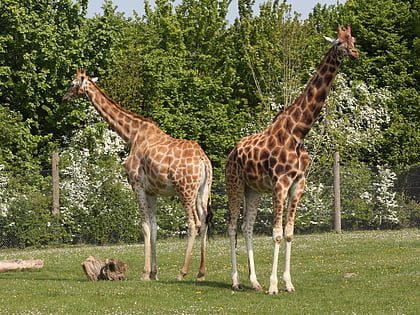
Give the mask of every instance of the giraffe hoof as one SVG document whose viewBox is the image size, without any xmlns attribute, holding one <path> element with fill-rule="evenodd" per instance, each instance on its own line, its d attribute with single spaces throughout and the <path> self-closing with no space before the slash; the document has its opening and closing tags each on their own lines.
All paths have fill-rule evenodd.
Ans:
<svg viewBox="0 0 420 315">
<path fill-rule="evenodd" d="M 256 285 L 255 287 L 254 285 L 252 289 L 256 291 L 261 292 L 263 291 L 262 287 L 260 285 Z"/>
<path fill-rule="evenodd" d="M 292 286 L 288 287 L 285 288 L 285 291 L 288 292 L 295 292 L 295 288 L 293 286 L 292 284 Z"/>
<path fill-rule="evenodd" d="M 179 275 L 178 273 L 177 280 L 180 281 L 184 280 L 184 278 L 186 274 L 180 273 Z"/>
<path fill-rule="evenodd" d="M 143 273 L 141 279 L 143 281 L 151 281 L 158 280 L 157 274 L 155 273 Z"/>
<path fill-rule="evenodd" d="M 235 284 L 237 285 L 232 285 L 232 289 L 235 290 L 240 291 L 244 289 L 242 285 L 240 284 Z"/>
</svg>

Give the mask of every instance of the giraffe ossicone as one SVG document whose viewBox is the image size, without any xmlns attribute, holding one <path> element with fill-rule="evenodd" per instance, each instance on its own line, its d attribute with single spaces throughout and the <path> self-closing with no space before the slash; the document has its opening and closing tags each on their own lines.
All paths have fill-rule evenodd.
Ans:
<svg viewBox="0 0 420 315">
<path fill-rule="evenodd" d="M 319 65 L 316 72 L 303 91 L 292 104 L 274 118 L 272 124 L 262 132 L 243 138 L 230 153 L 227 160 L 225 172 L 229 206 L 228 229 L 230 240 L 232 267 L 231 276 L 234 290 L 243 288 L 239 280 L 236 256 L 236 241 L 237 227 L 241 204 L 243 201 L 243 221 L 242 228 L 247 248 L 249 268 L 249 279 L 254 290 L 262 291 L 256 276 L 252 238 L 253 229 L 261 196 L 264 193 L 271 193 L 273 200 L 273 229 L 272 236 L 274 244 L 273 260 L 268 294 L 278 294 L 278 259 L 281 240 L 285 239 L 283 282 L 285 286 L 285 290 L 290 292 L 295 291 L 290 275 L 291 246 L 293 238 L 295 215 L 297 207 L 303 193 L 305 184 L 305 173 L 310 163 L 309 153 L 304 149 L 303 141 L 318 117 L 337 73 L 340 63 L 343 58 L 355 59 L 359 57 L 358 51 L 354 48 L 354 41 L 349 24 L 344 31 L 339 24 L 337 38 L 331 42 L 335 43 L 326 54 Z M 288 200 L 285 222 L 283 228 L 283 215 L 286 199 Z"/>
<path fill-rule="evenodd" d="M 136 114 L 122 107 L 111 99 L 95 84 L 96 78 L 91 78 L 86 75 L 86 70 L 78 69 L 69 89 L 62 99 L 65 102 L 82 97 L 87 97 L 99 113 L 116 133 L 121 136 L 130 148 L 130 152 L 125 164 L 129 179 L 139 205 L 141 213 L 144 238 L 144 267 L 142 280 L 157 280 L 157 259 L 156 250 L 157 228 L 157 195 L 178 195 L 184 207 L 188 223 L 188 234 L 187 247 L 183 264 L 177 279 L 182 280 L 188 272 L 195 238 L 200 232 L 201 238 L 201 259 L 197 279 L 203 281 L 206 271 L 206 248 L 210 198 L 210 192 L 212 181 L 212 167 L 210 161 L 200 146 L 193 141 L 172 138 L 165 133 L 150 119 Z"/>
</svg>

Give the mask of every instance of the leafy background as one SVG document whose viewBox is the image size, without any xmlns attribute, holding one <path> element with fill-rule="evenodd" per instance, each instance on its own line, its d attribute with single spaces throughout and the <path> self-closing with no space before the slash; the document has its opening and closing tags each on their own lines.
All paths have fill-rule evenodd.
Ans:
<svg viewBox="0 0 420 315">
<path fill-rule="evenodd" d="M 349 0 L 342 4 L 327 6 L 317 5 L 306 20 L 292 13 L 288 4 L 277 1 L 263 3 L 258 14 L 253 13 L 251 0 L 239 1 L 239 17 L 232 24 L 226 20 L 228 0 L 182 1 L 177 5 L 165 0 L 157 0 L 153 6 L 146 2 L 145 15 L 128 18 L 116 11 L 111 1 L 104 1 L 102 14 L 90 18 L 86 16 L 87 1 L 61 1 L 3 0 L 0 5 L 0 192 L 1 206 L 0 227 L 4 237 L 3 246 L 21 246 L 47 244 L 53 242 L 96 243 L 133 242 L 140 238 L 137 208 L 121 165 L 128 150 L 84 99 L 64 105 L 61 100 L 77 67 L 86 67 L 90 76 L 99 76 L 99 84 L 109 96 L 126 108 L 155 120 L 162 129 L 173 137 L 195 140 L 203 147 L 213 163 L 215 174 L 212 198 L 216 233 L 224 233 L 226 209 L 223 172 L 226 156 L 240 138 L 265 128 L 277 112 L 292 102 L 304 86 L 328 48 L 321 36 L 335 36 L 337 23 L 351 23 L 361 57 L 356 61 L 344 62 L 320 119 L 308 136 L 306 145 L 311 153 L 313 162 L 308 175 L 309 183 L 300 207 L 297 228 L 301 231 L 331 230 L 331 174 L 332 152 L 340 151 L 343 166 L 343 225 L 348 229 L 418 227 L 420 139 L 419 88 L 420 23 L 418 1 L 398 1 Z M 159 224 L 161 235 L 182 235 L 185 229 L 182 209 L 175 198 L 161 199 Z M 51 216 L 50 164 L 52 152 L 60 152 L 61 207 L 59 216 Z M 257 231 L 264 233 L 270 230 L 270 199 L 263 203 Z"/>
</svg>

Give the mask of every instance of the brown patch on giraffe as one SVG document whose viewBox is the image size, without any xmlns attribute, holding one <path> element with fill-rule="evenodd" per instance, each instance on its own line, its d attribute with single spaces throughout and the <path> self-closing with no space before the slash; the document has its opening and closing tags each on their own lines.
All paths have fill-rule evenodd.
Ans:
<svg viewBox="0 0 420 315">
<path fill-rule="evenodd" d="M 295 107 L 294 111 L 291 114 L 291 116 L 294 122 L 298 122 L 300 118 L 302 113 L 301 114 L 301 109 L 299 107 Z"/>
<path fill-rule="evenodd" d="M 268 140 L 267 145 L 268 150 L 269 150 L 273 149 L 276 144 L 276 139 L 274 137 L 270 136 Z"/>
<path fill-rule="evenodd" d="M 328 70 L 328 66 L 326 63 L 325 66 L 324 64 L 320 70 L 320 74 L 322 75 L 326 75 L 325 74 Z"/>
<path fill-rule="evenodd" d="M 324 81 L 325 79 L 325 84 L 328 85 L 330 85 L 332 81 L 334 78 L 334 77 L 331 73 L 326 75 Z"/>
<path fill-rule="evenodd" d="M 260 160 L 264 160 L 263 161 L 267 160 L 270 155 L 270 153 L 268 149 L 264 148 L 265 149 L 261 150 L 260 155 Z"/>
<path fill-rule="evenodd" d="M 323 78 L 318 75 L 315 79 L 314 84 L 315 86 L 318 90 L 323 86 Z M 319 90 L 318 92 L 319 95 Z"/>
<path fill-rule="evenodd" d="M 312 122 L 313 116 L 312 112 L 308 109 L 310 108 L 307 108 L 303 111 L 302 116 L 302 121 L 306 123 L 307 125 L 310 122 Z"/>
<path fill-rule="evenodd" d="M 293 134 L 299 138 L 302 139 L 306 135 L 309 130 L 309 128 L 302 124 L 297 124 L 293 131 Z"/>
<path fill-rule="evenodd" d="M 309 88 L 307 92 L 307 101 L 308 103 L 312 102 L 313 98 L 315 93 L 314 88 Z"/>
<path fill-rule="evenodd" d="M 278 157 L 278 160 L 284 162 L 286 162 L 287 158 L 287 152 L 285 148 L 282 148 Z"/>
<path fill-rule="evenodd" d="M 244 169 L 246 173 L 253 174 L 255 173 L 255 165 L 252 160 L 248 160 L 245 166 L 245 169 Z"/>
<path fill-rule="evenodd" d="M 277 157 L 273 156 L 271 156 L 268 161 L 269 163 L 269 168 L 272 168 L 276 165 L 277 161 Z"/>
<path fill-rule="evenodd" d="M 281 163 L 279 163 L 275 166 L 274 171 L 274 173 L 278 176 L 279 176 L 284 173 L 285 167 L 285 165 Z"/>
<path fill-rule="evenodd" d="M 325 101 L 326 99 L 327 94 L 327 90 L 325 89 L 321 89 L 315 97 L 316 101 L 320 103 Z M 316 115 L 315 114 L 314 112 L 314 115 L 315 116 L 318 116 Z M 318 113 L 319 115 L 319 112 Z"/>
<path fill-rule="evenodd" d="M 194 150 L 190 149 L 184 149 L 182 155 L 184 157 L 189 157 L 193 156 L 193 154 Z"/>
<path fill-rule="evenodd" d="M 277 157 L 281 149 L 282 148 L 276 147 L 271 153 L 272 156 Z"/>
</svg>

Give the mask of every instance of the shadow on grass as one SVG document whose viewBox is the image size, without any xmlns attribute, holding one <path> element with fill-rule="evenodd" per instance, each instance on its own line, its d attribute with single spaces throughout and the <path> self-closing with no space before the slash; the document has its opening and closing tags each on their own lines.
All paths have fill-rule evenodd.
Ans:
<svg viewBox="0 0 420 315">
<path fill-rule="evenodd" d="M 198 287 L 202 286 L 203 287 L 220 288 L 231 289 L 231 285 L 229 283 L 216 281 L 210 281 L 206 280 L 202 281 L 192 280 L 181 280 L 183 281 L 175 280 L 166 280 L 160 281 L 160 279 L 157 283 L 172 285 L 194 286 Z"/>
</svg>

